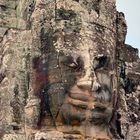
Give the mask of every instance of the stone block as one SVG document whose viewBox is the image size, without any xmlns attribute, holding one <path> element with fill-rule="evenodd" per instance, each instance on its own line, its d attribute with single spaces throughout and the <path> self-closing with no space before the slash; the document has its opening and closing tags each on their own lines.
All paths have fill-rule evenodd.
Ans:
<svg viewBox="0 0 140 140">
<path fill-rule="evenodd" d="M 0 8 L 1 6 L 6 8 L 8 8 L 6 7 L 13 9 L 17 8 L 16 7 L 16 1 L 18 0 L 1 0 L 0 3 Z"/>
<path fill-rule="evenodd" d="M 12 9 L 8 7 L 4 7 L 0 6 L 0 8 L 1 18 L 2 16 L 11 17 L 16 17 L 16 10 L 14 9 Z"/>
<path fill-rule="evenodd" d="M 8 28 L 0 27 L 0 37 L 3 37 Z"/>
<path fill-rule="evenodd" d="M 11 18 L 8 17 L 0 16 L 0 27 L 11 28 L 19 29 L 24 30 L 26 29 L 26 23 L 23 19 L 14 17 L 9 17 Z"/>
</svg>

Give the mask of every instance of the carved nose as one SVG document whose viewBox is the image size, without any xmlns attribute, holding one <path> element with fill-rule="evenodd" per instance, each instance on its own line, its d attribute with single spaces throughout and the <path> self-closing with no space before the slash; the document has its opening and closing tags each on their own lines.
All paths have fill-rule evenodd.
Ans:
<svg viewBox="0 0 140 140">
<path fill-rule="evenodd" d="M 92 85 L 92 81 L 90 80 L 82 80 L 81 78 L 81 80 L 77 82 L 77 86 L 80 88 L 90 90 Z"/>
<path fill-rule="evenodd" d="M 92 86 L 92 81 L 90 71 L 89 70 L 85 72 L 87 73 L 83 76 L 85 77 L 80 78 L 77 82 L 77 86 L 80 88 L 81 88 L 85 89 L 90 90 Z"/>
</svg>

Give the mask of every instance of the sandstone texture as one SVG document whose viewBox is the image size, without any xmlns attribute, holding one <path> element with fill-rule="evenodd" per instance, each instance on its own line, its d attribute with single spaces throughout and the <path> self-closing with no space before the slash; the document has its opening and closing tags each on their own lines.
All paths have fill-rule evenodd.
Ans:
<svg viewBox="0 0 140 140">
<path fill-rule="evenodd" d="M 124 13 L 116 11 L 116 0 L 0 0 L 0 140 L 124 140 L 140 140 L 140 60 L 137 49 L 125 43 L 125 39 L 127 32 L 127 26 Z"/>
</svg>

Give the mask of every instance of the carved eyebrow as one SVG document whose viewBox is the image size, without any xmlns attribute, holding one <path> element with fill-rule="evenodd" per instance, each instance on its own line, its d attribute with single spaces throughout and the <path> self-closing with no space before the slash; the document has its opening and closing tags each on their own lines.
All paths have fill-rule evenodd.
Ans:
<svg viewBox="0 0 140 140">
<path fill-rule="evenodd" d="M 108 57 L 105 55 L 101 54 L 101 55 L 96 56 L 93 61 L 93 67 L 95 70 L 103 67 L 107 64 Z"/>
</svg>

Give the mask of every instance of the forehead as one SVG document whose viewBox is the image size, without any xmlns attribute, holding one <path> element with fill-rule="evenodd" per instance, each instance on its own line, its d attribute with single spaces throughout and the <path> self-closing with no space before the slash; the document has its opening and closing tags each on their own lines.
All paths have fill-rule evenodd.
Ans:
<svg viewBox="0 0 140 140">
<path fill-rule="evenodd" d="M 103 54 L 111 57 L 113 56 L 113 52 L 115 49 L 115 42 L 113 42 L 114 36 L 114 34 L 108 29 L 99 25 L 94 25 L 88 24 L 84 25 L 80 25 L 76 27 L 74 26 L 66 26 L 66 24 L 62 24 L 60 25 L 64 25 L 60 27 L 62 28 L 57 28 L 54 32 L 53 37 L 54 39 L 53 44 L 56 50 L 63 51 L 66 53 L 74 53 L 72 54 L 78 53 L 76 54 L 84 55 L 84 53 L 88 53 L 93 56 L 95 56 L 99 54 Z M 62 22 L 61 20 L 60 22 Z"/>
<path fill-rule="evenodd" d="M 116 44 L 115 45 L 116 35 L 114 30 L 113 30 L 115 18 L 110 16 L 108 13 L 107 18 L 104 12 L 101 12 L 99 18 L 97 12 L 94 8 L 96 1 L 83 1 L 83 0 L 78 2 L 76 1 L 64 0 L 66 1 L 58 0 L 56 4 L 55 2 L 48 3 L 48 7 L 46 15 L 50 15 L 51 16 L 47 18 L 48 20 L 47 25 L 46 23 L 47 28 L 51 28 L 52 32 L 53 40 L 53 46 L 55 50 L 65 52 L 66 54 L 70 52 L 75 53 L 77 53 L 81 55 L 85 53 L 89 53 L 93 56 L 100 54 L 109 55 L 107 56 L 113 57 L 114 52 Z M 86 4 L 90 4 L 92 8 L 89 10 L 86 6 L 85 8 Z M 56 12 L 51 12 L 53 11 L 52 8 Z"/>
</svg>

